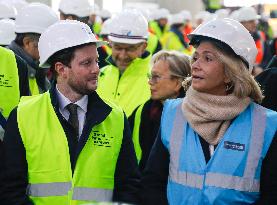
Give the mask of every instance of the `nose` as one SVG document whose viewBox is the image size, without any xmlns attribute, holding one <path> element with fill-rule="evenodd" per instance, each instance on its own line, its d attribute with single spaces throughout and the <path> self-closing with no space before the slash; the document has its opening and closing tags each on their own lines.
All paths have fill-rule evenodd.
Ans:
<svg viewBox="0 0 277 205">
<path fill-rule="evenodd" d="M 94 63 L 91 70 L 92 73 L 99 74 L 100 71 L 98 63 Z"/>
<path fill-rule="evenodd" d="M 126 49 L 121 49 L 118 54 L 119 57 L 121 58 L 125 58 L 127 53 Z"/>
<path fill-rule="evenodd" d="M 194 61 L 191 66 L 191 70 L 201 69 L 200 68 L 200 64 L 199 59 L 198 59 Z"/>
</svg>

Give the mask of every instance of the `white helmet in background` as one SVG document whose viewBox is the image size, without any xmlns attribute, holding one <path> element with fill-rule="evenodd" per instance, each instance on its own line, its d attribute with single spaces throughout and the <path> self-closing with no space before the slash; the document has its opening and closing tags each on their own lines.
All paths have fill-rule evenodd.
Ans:
<svg viewBox="0 0 277 205">
<path fill-rule="evenodd" d="M 110 11 L 105 9 L 104 9 L 99 12 L 99 16 L 104 19 L 112 18 L 111 17 L 112 15 Z"/>
<path fill-rule="evenodd" d="M 260 18 L 259 14 L 258 16 L 256 10 L 252 7 L 243 7 L 238 10 L 237 19 L 240 22 L 247 21 L 256 20 Z"/>
<path fill-rule="evenodd" d="M 227 9 L 219 9 L 215 11 L 216 17 L 217 18 L 223 19 L 224 18 L 228 18 L 230 11 Z"/>
<path fill-rule="evenodd" d="M 56 13 L 48 6 L 44 4 L 40 3 L 30 3 L 19 11 L 19 12 L 16 19 L 15 24 L 16 25 L 15 30 L 16 33 L 36 33 L 40 34 L 47 28 L 51 25 L 58 21 L 59 19 Z"/>
<path fill-rule="evenodd" d="M 136 44 L 142 42 L 146 42 L 148 37 L 148 23 L 145 17 L 138 10 L 132 9 L 126 9 L 121 12 L 114 17 L 113 16 L 110 31 L 109 40 L 113 42 L 131 44 Z"/>
<path fill-rule="evenodd" d="M 3 19 L 1 20 L 0 21 L 0 45 L 8 45 L 14 40 L 16 36 L 15 31 L 15 21 L 10 19 Z"/>
<path fill-rule="evenodd" d="M 167 19 L 168 18 L 170 14 L 169 10 L 165 9 L 166 8 L 162 8 L 157 10 L 156 9 L 154 16 L 154 20 L 163 19 Z"/>
<path fill-rule="evenodd" d="M 86 17 L 90 15 L 92 11 L 92 6 L 89 0 L 61 0 L 60 4 L 59 5 L 59 10 L 63 13 L 67 15 L 72 14 L 70 15 L 74 15 L 78 17 Z"/>
<path fill-rule="evenodd" d="M 15 19 L 17 14 L 16 9 L 15 7 L 10 4 L 9 4 L 5 2 L 0 2 L 0 19 L 10 18 Z"/>
<path fill-rule="evenodd" d="M 208 22 L 197 27 L 192 33 L 187 36 L 191 41 L 195 40 L 199 37 L 203 36 L 204 37 L 209 37 L 220 41 L 230 46 L 235 53 L 247 62 L 249 67 L 250 71 L 252 71 L 255 61 L 257 53 L 258 52 L 254 41 L 251 35 L 245 27 L 239 22 L 232 19 L 224 18 L 226 19 L 216 19 Z"/>
<path fill-rule="evenodd" d="M 103 23 L 101 28 L 100 35 L 109 35 L 110 33 L 110 28 L 112 21 L 111 17 L 110 19 L 108 19 Z"/>
<path fill-rule="evenodd" d="M 99 8 L 98 4 L 94 3 L 91 7 L 91 11 L 90 15 L 99 15 L 100 10 L 100 6 Z"/>
<path fill-rule="evenodd" d="M 170 25 L 179 24 L 185 24 L 186 22 L 186 21 L 183 14 L 182 13 L 178 13 L 176 14 L 172 14 L 169 19 L 169 23 Z"/>
<path fill-rule="evenodd" d="M 9 0 L 9 3 L 16 8 L 17 12 L 19 12 L 19 10 L 20 10 L 24 7 L 28 5 L 29 3 L 24 0 Z"/>
<path fill-rule="evenodd" d="M 192 20 L 192 16 L 190 11 L 186 10 L 183 10 L 179 13 L 181 13 L 186 21 L 191 21 Z"/>
<path fill-rule="evenodd" d="M 236 20 L 238 20 L 239 10 L 235 10 L 232 12 L 231 13 L 229 16 L 229 18 Z"/>
<path fill-rule="evenodd" d="M 211 14 L 210 12 L 206 11 L 199 11 L 194 17 L 195 20 L 197 24 L 199 24 L 205 21 L 205 19 L 208 19 Z"/>
<path fill-rule="evenodd" d="M 107 43 L 106 42 L 97 40 L 95 36 L 87 24 L 74 20 L 62 20 L 57 22 L 46 29 L 41 35 L 38 44 L 38 48 L 40 56 L 40 67 L 49 67 L 48 60 L 52 55 L 58 51 L 68 48 L 89 43 L 96 43 L 96 46 L 99 47 Z"/>
</svg>

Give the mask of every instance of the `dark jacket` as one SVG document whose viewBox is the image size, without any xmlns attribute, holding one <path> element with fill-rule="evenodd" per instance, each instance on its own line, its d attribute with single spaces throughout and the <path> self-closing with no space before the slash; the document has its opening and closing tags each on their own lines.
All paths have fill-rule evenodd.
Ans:
<svg viewBox="0 0 277 205">
<path fill-rule="evenodd" d="M 143 106 L 141 116 L 141 121 L 139 129 L 139 141 L 142 152 L 142 156 L 140 161 L 139 164 L 139 169 L 142 171 L 145 167 L 147 161 L 152 147 L 155 141 L 160 125 L 161 116 L 163 108 L 163 104 L 159 101 L 157 101 L 150 99 Z M 134 124 L 135 115 L 137 110 L 135 110 L 131 116 L 128 119 L 130 123 L 131 130 L 133 130 Z"/>
<path fill-rule="evenodd" d="M 263 91 L 263 93 L 265 97 L 262 102 L 262 105 L 267 108 L 277 111 L 277 56 L 275 55 L 268 66 L 268 69 L 265 70 L 257 76 L 256 77 L 257 82 L 260 84 Z"/>
<path fill-rule="evenodd" d="M 169 152 L 163 144 L 161 140 L 160 131 L 158 136 L 153 146 L 145 169 L 142 175 L 142 179 L 141 183 L 142 187 L 140 193 L 141 200 L 143 205 L 154 205 L 152 204 L 168 205 L 166 191 L 168 179 L 169 171 Z M 275 136 L 267 153 L 262 163 L 261 175 L 260 184 L 260 200 L 253 204 L 258 205 L 275 205 L 277 200 L 277 162 L 276 158 L 277 154 L 277 133 L 275 133 Z M 207 164 L 210 158 L 209 148 L 209 144 L 200 137 L 200 140 L 203 151 L 205 158 Z"/>
<path fill-rule="evenodd" d="M 6 131 L 3 143 L 4 151 L 4 183 L 0 192 L 0 200 L 2 205 L 21 205 L 33 204 L 26 194 L 26 189 L 28 185 L 28 168 L 26 158 L 26 152 L 18 129 L 17 118 L 17 111 L 16 109 L 12 111 L 7 123 Z M 55 87 L 50 90 L 51 101 L 58 118 L 63 128 L 67 138 L 70 155 L 70 159 L 72 167 L 72 172 L 74 172 L 76 161 L 88 138 L 92 127 L 101 122 L 108 116 L 111 111 L 111 107 L 106 104 L 95 92 L 89 95 L 88 102 L 88 109 L 86 115 L 86 119 L 82 134 L 78 142 L 76 143 L 74 132 L 74 128 L 64 119 L 59 110 L 58 100 L 56 94 L 56 86 L 52 86 Z M 121 201 L 129 203 L 133 203 L 137 202 L 136 197 L 137 187 L 139 180 L 139 175 L 133 144 L 131 139 L 129 127 L 127 119 L 125 119 L 123 139 L 115 173 L 115 183 L 113 199 L 115 201 Z M 39 118 L 39 114 L 37 113 L 32 116 Z"/>
<path fill-rule="evenodd" d="M 17 55 L 15 54 L 16 61 L 18 70 L 19 82 L 19 83 L 20 96 L 28 96 L 30 95 L 28 79 L 28 70 L 27 65 L 23 59 Z"/>
<path fill-rule="evenodd" d="M 34 61 L 31 56 L 24 51 L 19 45 L 14 42 L 16 41 L 12 41 L 12 43 L 7 47 L 10 49 L 16 54 L 22 58 L 27 64 L 28 72 L 28 77 L 31 78 L 36 78 L 36 81 L 39 88 L 39 92 L 42 93 L 47 91 L 50 87 L 50 83 L 46 77 L 46 74 L 47 70 L 45 69 L 39 68 L 38 63 L 39 62 Z"/>
</svg>

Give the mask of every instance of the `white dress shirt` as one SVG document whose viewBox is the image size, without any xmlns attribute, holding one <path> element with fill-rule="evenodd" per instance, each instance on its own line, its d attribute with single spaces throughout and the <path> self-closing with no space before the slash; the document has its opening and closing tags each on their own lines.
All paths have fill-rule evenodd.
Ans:
<svg viewBox="0 0 277 205">
<path fill-rule="evenodd" d="M 84 95 L 81 99 L 74 103 L 74 104 L 78 105 L 77 111 L 79 124 L 79 130 L 78 137 L 80 137 L 81 136 L 84 125 L 87 109 L 88 100 L 88 96 L 86 95 Z M 59 110 L 63 117 L 67 120 L 69 119 L 69 116 L 70 114 L 66 107 L 68 104 L 72 103 L 69 99 L 64 96 L 59 90 L 57 86 L 56 87 L 57 95 L 59 103 Z"/>
</svg>

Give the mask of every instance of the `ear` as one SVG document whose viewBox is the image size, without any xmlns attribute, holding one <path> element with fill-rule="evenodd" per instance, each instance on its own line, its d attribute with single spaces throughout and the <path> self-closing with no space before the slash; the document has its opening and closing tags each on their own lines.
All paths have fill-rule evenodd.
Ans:
<svg viewBox="0 0 277 205">
<path fill-rule="evenodd" d="M 176 82 L 175 90 L 177 94 L 178 92 L 178 95 L 180 91 L 182 86 L 182 79 L 177 79 L 177 77 L 175 82 Z"/>
<path fill-rule="evenodd" d="M 224 83 L 227 84 L 228 84 L 232 82 L 226 75 L 224 78 Z"/>
<path fill-rule="evenodd" d="M 29 48 L 32 41 L 33 41 L 30 37 L 26 36 L 23 38 L 23 48 L 24 50 L 28 50 L 28 48 Z"/>
<path fill-rule="evenodd" d="M 143 53 L 147 47 L 148 43 L 147 45 L 147 41 L 143 43 L 142 48 Z"/>
<path fill-rule="evenodd" d="M 63 63 L 59 62 L 56 62 L 54 68 L 55 66 L 55 71 L 57 72 L 58 76 L 60 76 L 62 78 L 66 78 L 67 76 L 67 69 L 68 71 L 67 65 L 66 67 Z"/>
</svg>

